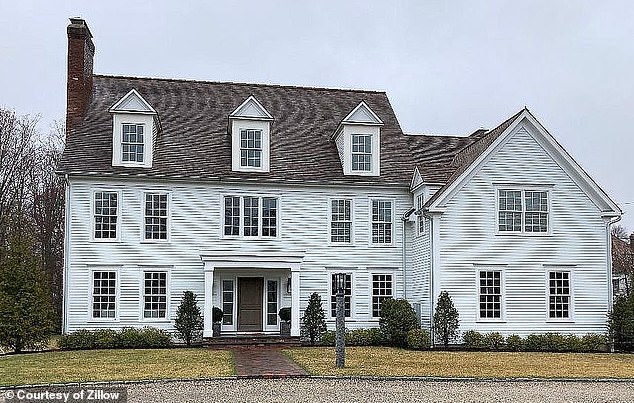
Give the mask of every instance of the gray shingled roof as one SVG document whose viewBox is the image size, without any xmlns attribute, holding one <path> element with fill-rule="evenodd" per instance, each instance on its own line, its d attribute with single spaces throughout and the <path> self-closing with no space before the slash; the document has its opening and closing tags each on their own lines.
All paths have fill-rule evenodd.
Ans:
<svg viewBox="0 0 634 403">
<path fill-rule="evenodd" d="M 407 136 L 403 134 L 386 94 L 382 92 L 267 85 L 121 77 L 95 75 L 93 93 L 84 121 L 70 133 L 59 171 L 68 174 L 117 175 L 152 177 L 299 182 L 338 183 L 344 184 L 373 183 L 408 185 L 414 168 L 414 162 L 407 150 Z M 158 112 L 162 127 L 156 146 L 152 168 L 112 167 L 112 117 L 107 109 L 132 89 L 136 89 Z M 384 123 L 381 132 L 381 177 L 366 177 L 344 176 L 335 143 L 328 139 L 346 115 L 361 102 L 365 101 Z M 271 127 L 271 157 L 269 173 L 241 173 L 231 171 L 231 144 L 228 132 L 228 115 L 251 94 L 275 117 Z"/>
</svg>

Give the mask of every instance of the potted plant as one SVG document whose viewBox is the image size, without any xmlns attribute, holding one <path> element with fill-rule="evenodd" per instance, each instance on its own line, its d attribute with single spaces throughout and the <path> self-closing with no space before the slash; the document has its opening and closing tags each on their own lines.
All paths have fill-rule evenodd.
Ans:
<svg viewBox="0 0 634 403">
<path fill-rule="evenodd" d="M 291 323 L 290 325 L 291 317 L 291 308 L 289 307 L 284 307 L 279 310 L 279 316 L 281 320 L 280 332 L 281 336 L 290 336 L 291 328 Z"/>
<path fill-rule="evenodd" d="M 223 312 L 220 308 L 216 307 L 213 307 L 212 312 L 212 320 L 213 324 L 212 327 L 213 333 L 213 337 L 219 337 L 221 333 L 221 324 L 223 317 Z"/>
</svg>

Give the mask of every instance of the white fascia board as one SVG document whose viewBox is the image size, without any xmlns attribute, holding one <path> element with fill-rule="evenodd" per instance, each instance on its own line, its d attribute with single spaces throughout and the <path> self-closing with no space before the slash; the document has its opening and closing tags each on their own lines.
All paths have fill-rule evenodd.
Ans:
<svg viewBox="0 0 634 403">
<path fill-rule="evenodd" d="M 370 125 L 383 125 L 383 122 L 372 110 L 363 100 L 342 120 L 342 123 L 365 124 Z M 361 107 L 368 111 L 371 116 L 375 121 L 375 122 L 350 121 L 350 119 Z"/>
<path fill-rule="evenodd" d="M 230 114 L 229 118 L 251 119 L 254 120 L 274 120 L 273 116 L 269 113 L 255 97 L 251 95 Z M 255 103 L 258 108 L 264 113 L 265 117 L 253 116 L 247 116 L 237 115 L 238 111 L 239 111 L 249 103 Z"/>
<path fill-rule="evenodd" d="M 124 112 L 128 113 L 151 114 L 157 114 L 156 110 L 152 106 L 134 89 L 132 89 L 111 107 L 109 110 L 110 113 Z M 129 98 L 133 96 L 136 97 L 141 101 L 141 103 L 149 110 L 145 111 L 119 109 L 122 104 Z"/>
<path fill-rule="evenodd" d="M 414 169 L 414 170 L 410 184 L 410 191 L 413 192 L 419 187 L 423 184 L 422 176 L 421 175 L 417 166 Z"/>
</svg>

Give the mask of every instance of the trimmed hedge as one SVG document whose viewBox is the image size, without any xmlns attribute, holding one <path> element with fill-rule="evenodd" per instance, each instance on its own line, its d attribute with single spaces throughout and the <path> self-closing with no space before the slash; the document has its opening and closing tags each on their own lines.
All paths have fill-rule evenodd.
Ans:
<svg viewBox="0 0 634 403">
<path fill-rule="evenodd" d="M 407 337 L 407 347 L 411 349 L 418 350 L 425 350 L 431 348 L 431 339 L 428 331 L 424 329 L 413 329 L 408 332 Z"/>
<path fill-rule="evenodd" d="M 346 329 L 345 334 L 345 344 L 348 346 L 379 346 L 384 344 L 383 334 L 379 328 L 367 328 L 365 329 L 356 329 L 350 330 Z M 336 331 L 328 330 L 322 334 L 320 344 L 324 346 L 334 346 L 336 341 Z"/>
<path fill-rule="evenodd" d="M 88 330 L 80 330 L 61 336 L 58 343 L 61 350 L 66 350 L 107 349 L 126 348 L 160 348 L 171 347 L 173 344 L 172 339 L 169 333 L 160 329 L 149 327 L 145 327 L 141 329 L 133 328 L 124 328 L 119 331 L 108 329 L 100 329 L 92 331 Z"/>
<path fill-rule="evenodd" d="M 510 335 L 505 338 L 498 332 L 484 334 L 471 330 L 464 333 L 463 337 L 464 347 L 468 349 L 492 351 L 521 351 L 544 352 L 588 352 L 605 351 L 608 341 L 606 336 L 598 334 L 589 334 L 579 337 L 573 334 L 567 335 L 557 333 L 531 334 L 524 338 L 517 335 Z"/>
</svg>

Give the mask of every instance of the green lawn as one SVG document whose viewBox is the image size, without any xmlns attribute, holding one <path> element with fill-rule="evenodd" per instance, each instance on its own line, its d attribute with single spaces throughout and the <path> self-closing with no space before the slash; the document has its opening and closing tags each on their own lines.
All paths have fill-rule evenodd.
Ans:
<svg viewBox="0 0 634 403">
<path fill-rule="evenodd" d="M 379 347 L 350 347 L 346 349 L 346 367 L 340 370 L 335 367 L 335 348 L 314 347 L 285 350 L 286 354 L 313 375 L 380 376 L 428 376 L 432 377 L 519 378 L 527 377 L 546 378 L 634 378 L 634 355 L 628 354 L 536 353 L 416 351 Z"/>
<path fill-rule="evenodd" d="M 62 351 L 0 356 L 0 386 L 9 386 L 29 384 L 83 382 L 90 381 L 131 380 L 173 378 L 201 378 L 233 375 L 235 371 L 232 354 L 228 351 L 205 349 L 206 348 L 190 349 L 176 349 L 118 350 Z"/>
</svg>

